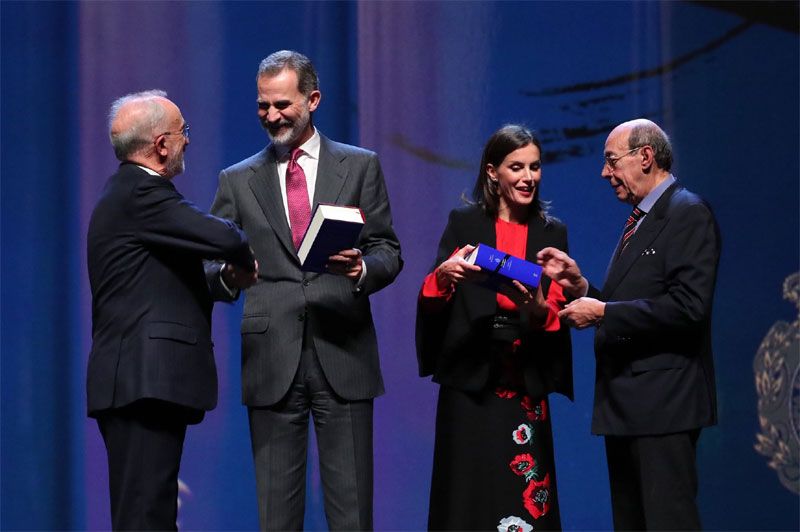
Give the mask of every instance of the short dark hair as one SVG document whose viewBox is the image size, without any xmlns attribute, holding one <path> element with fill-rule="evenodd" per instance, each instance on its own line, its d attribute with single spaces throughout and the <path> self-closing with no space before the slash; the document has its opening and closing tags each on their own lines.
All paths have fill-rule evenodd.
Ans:
<svg viewBox="0 0 800 532">
<path fill-rule="evenodd" d="M 659 168 L 670 172 L 673 161 L 672 149 L 670 140 L 666 133 L 657 125 L 651 121 L 641 120 L 637 120 L 631 129 L 628 142 L 629 149 L 633 149 L 645 146 L 649 146 L 653 149 L 655 162 Z"/>
<path fill-rule="evenodd" d="M 484 148 L 478 175 L 473 189 L 472 198 L 475 203 L 481 206 L 488 215 L 494 218 L 498 216 L 499 200 L 498 185 L 489 178 L 486 168 L 489 164 L 498 168 L 509 153 L 531 144 L 537 147 L 542 152 L 540 140 L 534 132 L 524 126 L 516 124 L 507 124 L 496 131 L 488 140 Z M 540 186 L 536 186 L 530 214 L 546 218 L 548 203 L 540 201 L 539 192 Z"/>
<path fill-rule="evenodd" d="M 301 93 L 306 96 L 310 95 L 312 91 L 319 90 L 319 81 L 317 73 L 310 59 L 304 55 L 298 52 L 289 50 L 283 50 L 272 53 L 262 60 L 258 68 L 257 79 L 263 76 L 273 77 L 285 69 L 291 69 L 297 74 L 298 80 L 298 88 Z"/>
</svg>

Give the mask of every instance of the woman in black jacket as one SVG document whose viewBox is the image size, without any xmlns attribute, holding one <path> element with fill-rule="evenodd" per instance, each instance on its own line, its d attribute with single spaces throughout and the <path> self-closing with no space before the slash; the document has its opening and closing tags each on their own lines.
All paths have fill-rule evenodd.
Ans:
<svg viewBox="0 0 800 532">
<path fill-rule="evenodd" d="M 421 376 L 431 375 L 440 386 L 436 422 L 436 436 L 428 527 L 432 530 L 531 530 L 560 529 L 548 394 L 555 391 L 572 398 L 571 349 L 569 331 L 561 325 L 556 314 L 566 300 L 559 286 L 544 277 L 536 290 L 517 282 L 496 292 L 479 285 L 486 275 L 464 259 L 479 242 L 534 263 L 537 251 L 548 245 L 567 251 L 567 227 L 548 215 L 545 204 L 540 200 L 541 144 L 533 133 L 520 125 L 507 125 L 496 132 L 486 143 L 471 203 L 452 211 L 440 242 L 434 269 L 425 279 L 419 295 L 417 317 L 417 351 Z"/>
</svg>

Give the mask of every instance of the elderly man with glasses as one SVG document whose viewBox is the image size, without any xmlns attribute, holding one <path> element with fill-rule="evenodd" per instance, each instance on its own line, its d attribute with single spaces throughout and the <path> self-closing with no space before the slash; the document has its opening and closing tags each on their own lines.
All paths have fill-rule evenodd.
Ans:
<svg viewBox="0 0 800 532">
<path fill-rule="evenodd" d="M 110 138 L 116 156 L 121 162 L 118 171 L 109 178 L 91 217 L 87 240 L 88 266 L 92 297 L 92 345 L 87 374 L 88 415 L 96 418 L 107 449 L 113 530 L 176 530 L 178 473 L 187 425 L 201 422 L 205 412 L 214 408 L 217 401 L 217 378 L 211 339 L 212 298 L 204 274 L 203 259 L 221 259 L 237 266 L 254 283 L 256 265 L 245 235 L 233 223 L 204 213 L 183 198 L 170 180 L 184 170 L 184 153 L 189 143 L 188 128 L 177 106 L 161 91 L 148 91 L 124 96 L 113 103 L 109 116 Z"/>
<path fill-rule="evenodd" d="M 715 383 L 711 347 L 711 313 L 721 245 L 719 230 L 709 204 L 683 187 L 671 173 L 672 151 L 668 136 L 652 121 L 640 119 L 618 125 L 606 140 L 602 177 L 608 181 L 618 199 L 634 207 L 622 230 L 601 291 L 589 285 L 574 260 L 555 248 L 545 248 L 537 255 L 547 274 L 561 284 L 575 298 L 559 315 L 578 328 L 595 327 L 596 378 L 592 433 L 605 436 L 614 524 L 616 530 L 695 530 L 701 527 L 697 504 L 696 445 L 701 428 L 717 423 Z"/>
</svg>

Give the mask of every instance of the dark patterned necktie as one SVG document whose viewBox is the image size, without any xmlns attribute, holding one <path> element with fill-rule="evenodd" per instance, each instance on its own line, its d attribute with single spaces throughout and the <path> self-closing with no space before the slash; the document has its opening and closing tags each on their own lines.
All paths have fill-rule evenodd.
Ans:
<svg viewBox="0 0 800 532">
<path fill-rule="evenodd" d="M 286 184 L 287 204 L 292 235 L 293 242 L 296 249 L 298 249 L 300 245 L 310 220 L 310 208 L 306 177 L 302 167 L 298 164 L 297 159 L 302 152 L 301 148 L 294 148 L 291 153 L 290 160 L 287 167 L 286 176 Z"/>
<path fill-rule="evenodd" d="M 627 219 L 625 223 L 619 254 L 622 253 L 636 229 L 637 222 L 647 213 L 637 207 L 635 207 Z"/>
</svg>

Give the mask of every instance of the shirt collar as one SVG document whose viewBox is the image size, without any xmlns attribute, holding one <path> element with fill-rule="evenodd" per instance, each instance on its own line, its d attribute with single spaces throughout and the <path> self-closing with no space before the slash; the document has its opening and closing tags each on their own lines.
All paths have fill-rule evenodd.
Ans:
<svg viewBox="0 0 800 532">
<path fill-rule="evenodd" d="M 135 165 L 143 170 L 149 174 L 154 176 L 158 176 L 160 177 L 162 176 L 155 171 L 151 169 L 141 165 L 133 163 L 135 164 Z"/>
<path fill-rule="evenodd" d="M 676 182 L 676 178 L 671 174 L 664 181 L 655 187 L 637 206 L 638 208 L 646 213 L 650 212 L 652 208 L 669 186 Z"/>
<path fill-rule="evenodd" d="M 314 133 L 306 142 L 299 146 L 299 147 L 306 155 L 315 159 L 319 159 L 319 155 L 321 142 L 318 131 L 314 126 Z M 286 146 L 282 146 L 274 145 L 276 159 L 279 161 L 283 160 L 288 154 L 290 152 L 290 148 Z"/>
</svg>

